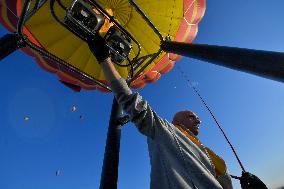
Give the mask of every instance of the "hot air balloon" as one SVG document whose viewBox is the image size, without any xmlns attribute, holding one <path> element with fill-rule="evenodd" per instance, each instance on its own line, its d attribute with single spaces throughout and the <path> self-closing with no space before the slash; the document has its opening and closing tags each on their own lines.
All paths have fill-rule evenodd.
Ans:
<svg viewBox="0 0 284 189">
<path fill-rule="evenodd" d="M 71 108 L 71 112 L 75 112 L 76 110 L 77 109 L 75 105 L 74 104 Z"/>
<path fill-rule="evenodd" d="M 129 85 L 133 88 L 140 88 L 151 82 L 156 81 L 164 73 L 170 70 L 180 55 L 194 58 L 268 78 L 284 82 L 284 65 L 282 64 L 284 57 L 284 53 L 221 46 L 198 44 L 190 44 L 196 35 L 198 28 L 198 23 L 201 19 L 205 11 L 205 0 L 172 0 L 160 1 L 156 0 L 145 3 L 141 0 L 115 0 L 111 1 L 95 0 L 52 0 L 48 1 L 42 0 L 33 1 L 29 0 L 1 0 L 0 5 L 1 12 L 0 21 L 9 31 L 17 33 L 0 38 L 0 60 L 20 47 L 28 54 L 34 57 L 40 66 L 50 72 L 57 74 L 61 82 L 76 91 L 82 89 L 98 89 L 102 91 L 110 90 L 105 81 L 104 76 L 96 60 L 91 54 L 83 38 L 77 33 L 92 33 L 92 31 L 87 31 L 86 26 L 91 26 L 95 24 L 94 30 L 104 36 L 108 36 L 108 30 L 114 26 L 120 29 L 120 36 L 126 36 L 124 41 L 129 52 L 122 56 L 124 61 L 117 68 L 121 75 L 128 80 Z M 81 12 L 79 4 L 88 4 L 85 11 Z M 78 22 L 69 22 L 77 14 Z M 77 26 L 79 22 L 84 24 L 85 30 Z M 90 14 L 92 19 L 79 20 Z"/>
<path fill-rule="evenodd" d="M 159 79 L 162 74 L 168 72 L 173 66 L 175 62 L 180 56 L 169 53 L 163 52 L 160 47 L 161 41 L 167 38 L 175 41 L 191 43 L 197 34 L 198 24 L 205 12 L 205 0 L 183 0 L 151 1 L 145 4 L 143 0 L 132 1 L 124 0 L 105 1 L 101 0 L 97 1 L 68 0 L 64 1 L 56 0 L 51 0 L 49 4 L 47 1 L 31 1 L 27 11 L 29 16 L 23 23 L 22 31 L 31 43 L 41 50 L 46 51 L 57 58 L 51 59 L 30 48 L 24 48 L 24 52 L 34 57 L 37 63 L 44 69 L 52 73 L 56 74 L 61 82 L 71 88 L 78 87 L 85 89 L 97 89 L 101 91 L 109 91 L 103 74 L 99 64 L 88 48 L 87 44 L 80 35 L 73 35 L 79 32 L 65 26 L 68 20 L 68 15 L 65 11 L 75 9 L 81 4 L 85 5 L 88 4 L 88 10 L 97 8 L 96 12 L 101 8 L 103 12 L 106 12 L 105 18 L 99 31 L 100 35 L 105 36 L 109 28 L 116 23 L 121 27 L 129 39 L 131 46 L 131 50 L 127 59 L 122 62 L 117 68 L 121 75 L 129 81 L 130 88 L 140 88 Z M 24 7 L 24 1 L 16 0 L 3 0 L 1 3 L 1 23 L 12 32 L 16 31 L 17 23 Z"/>
</svg>

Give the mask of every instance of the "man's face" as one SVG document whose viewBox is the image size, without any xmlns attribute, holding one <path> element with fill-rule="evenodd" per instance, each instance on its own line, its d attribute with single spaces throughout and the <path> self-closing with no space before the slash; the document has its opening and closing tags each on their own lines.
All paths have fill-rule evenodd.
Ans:
<svg viewBox="0 0 284 189">
<path fill-rule="evenodd" d="M 193 133 L 193 134 L 197 136 L 199 132 L 199 127 L 201 122 L 198 117 L 195 113 L 191 112 L 189 112 L 189 111 L 185 113 L 182 121 L 182 125 L 187 129 Z"/>
</svg>

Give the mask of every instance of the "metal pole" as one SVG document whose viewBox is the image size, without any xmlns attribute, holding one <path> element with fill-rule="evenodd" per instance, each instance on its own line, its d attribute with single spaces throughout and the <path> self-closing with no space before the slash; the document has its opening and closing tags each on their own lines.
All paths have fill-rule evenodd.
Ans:
<svg viewBox="0 0 284 189">
<path fill-rule="evenodd" d="M 278 81 L 284 82 L 284 53 L 278 52 L 266 51 L 249 49 L 239 48 L 220 46 L 209 45 L 203 44 L 190 44 L 177 42 L 165 41 L 161 45 L 162 49 L 167 52 L 170 52 L 200 60 L 237 70 L 249 73 Z"/>
<path fill-rule="evenodd" d="M 24 42 L 18 34 L 7 34 L 0 38 L 0 61 L 15 51 L 23 46 Z"/>
<path fill-rule="evenodd" d="M 116 189 L 117 187 L 118 176 L 119 154 L 120 147 L 121 129 L 123 123 L 119 121 L 119 119 L 122 114 L 122 110 L 121 106 L 117 103 L 116 99 L 114 97 L 110 118 L 106 144 L 103 165 L 102 169 L 100 185 L 100 189 Z"/>
</svg>

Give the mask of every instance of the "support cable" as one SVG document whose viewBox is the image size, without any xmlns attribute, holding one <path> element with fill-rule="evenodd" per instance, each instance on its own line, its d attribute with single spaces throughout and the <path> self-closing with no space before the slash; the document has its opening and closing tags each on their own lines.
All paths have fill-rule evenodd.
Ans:
<svg viewBox="0 0 284 189">
<path fill-rule="evenodd" d="M 194 91 L 201 101 L 202 103 L 206 108 L 209 112 L 211 116 L 214 120 L 216 124 L 222 133 L 230 147 L 234 154 L 243 172 L 246 172 L 244 167 L 235 149 L 228 138 L 218 121 L 213 112 L 207 104 L 203 97 L 202 97 L 200 93 L 194 85 L 193 85 L 188 77 L 182 69 L 177 65 L 177 67 L 181 74 L 183 78 L 187 81 L 189 85 Z"/>
</svg>

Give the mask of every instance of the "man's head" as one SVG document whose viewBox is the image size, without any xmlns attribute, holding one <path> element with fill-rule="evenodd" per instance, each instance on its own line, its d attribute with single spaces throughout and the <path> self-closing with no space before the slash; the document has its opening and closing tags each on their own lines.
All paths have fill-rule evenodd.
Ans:
<svg viewBox="0 0 284 189">
<path fill-rule="evenodd" d="M 174 116 L 172 123 L 175 125 L 178 125 L 182 127 L 187 130 L 191 131 L 193 134 L 197 136 L 199 132 L 199 126 L 201 122 L 198 117 L 195 113 L 189 110 L 185 110 L 183 111 L 177 112 Z"/>
</svg>

